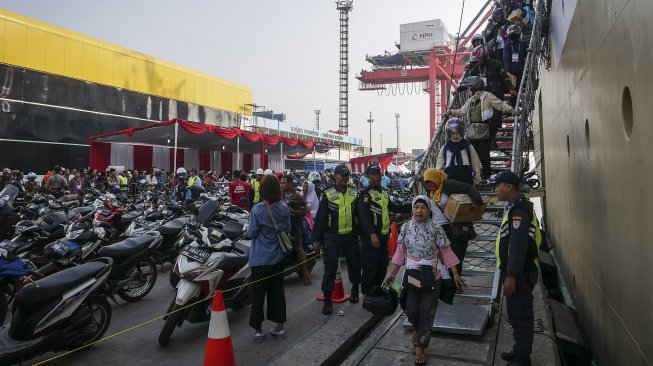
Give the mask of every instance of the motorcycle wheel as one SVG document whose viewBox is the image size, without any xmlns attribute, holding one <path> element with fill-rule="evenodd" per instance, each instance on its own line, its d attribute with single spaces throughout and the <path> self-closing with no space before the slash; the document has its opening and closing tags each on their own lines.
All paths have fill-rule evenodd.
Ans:
<svg viewBox="0 0 653 366">
<path fill-rule="evenodd" d="M 169 276 L 170 285 L 174 288 L 176 288 L 180 280 L 179 276 L 173 271 L 175 270 L 171 270 Z"/>
<path fill-rule="evenodd" d="M 167 345 L 172 334 L 179 321 L 183 315 L 183 311 L 178 311 L 173 313 L 168 316 L 158 338 L 158 343 L 162 346 Z M 180 308 L 176 303 L 171 309 L 169 313 L 174 311 Z"/>
<path fill-rule="evenodd" d="M 90 299 L 89 304 L 90 309 L 93 320 L 97 324 L 96 330 L 90 339 L 86 341 L 83 345 L 90 344 L 102 338 L 109 326 L 111 321 L 112 315 L 112 310 L 110 305 L 106 298 L 102 297 L 95 297 Z"/>
<path fill-rule="evenodd" d="M 5 320 L 6 320 L 6 316 L 8 311 L 8 305 L 7 296 L 2 292 L 0 292 L 0 326 L 2 326 L 3 325 Z"/>
<path fill-rule="evenodd" d="M 124 288 L 118 291 L 118 296 L 122 298 L 123 300 L 132 302 L 140 300 L 150 292 L 156 283 L 157 271 L 155 264 L 148 260 L 142 260 L 132 271 L 137 271 L 139 280 L 144 280 L 145 282 L 142 286 L 133 288 Z"/>
</svg>

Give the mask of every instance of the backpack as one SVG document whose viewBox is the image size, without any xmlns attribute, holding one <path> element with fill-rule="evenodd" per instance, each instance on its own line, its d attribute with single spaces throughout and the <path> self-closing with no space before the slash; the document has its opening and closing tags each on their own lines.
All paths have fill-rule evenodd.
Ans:
<svg viewBox="0 0 653 366">
<path fill-rule="evenodd" d="M 478 94 L 474 94 L 469 101 L 469 110 L 466 125 L 466 138 L 470 141 L 476 141 L 487 140 L 489 137 L 489 125 L 483 121 L 483 116 L 481 106 L 481 96 Z"/>
</svg>

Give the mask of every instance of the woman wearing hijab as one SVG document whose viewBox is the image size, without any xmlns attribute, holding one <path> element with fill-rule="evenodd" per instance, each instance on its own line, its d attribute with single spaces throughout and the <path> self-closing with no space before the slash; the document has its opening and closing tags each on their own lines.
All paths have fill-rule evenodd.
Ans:
<svg viewBox="0 0 653 366">
<path fill-rule="evenodd" d="M 441 262 L 447 268 L 451 269 L 455 283 L 460 286 L 464 286 L 465 282 L 460 276 L 455 266 L 460 262 L 450 247 L 446 234 L 438 224 L 430 219 L 431 207 L 430 199 L 426 196 L 420 195 L 412 200 L 412 220 L 404 224 L 398 237 L 397 249 L 392 259 L 386 281 L 394 279 L 401 266 L 405 266 L 403 285 L 406 289 L 406 301 L 405 312 L 414 329 L 411 340 L 416 349 L 415 365 L 426 365 L 426 357 L 425 350 L 429 345 L 432 327 L 442 284 L 442 275 L 439 269 Z M 408 272 L 419 273 L 419 279 L 427 277 L 427 282 L 432 282 L 432 287 L 423 286 L 419 289 L 409 286 Z M 428 280 L 429 276 L 433 276 L 433 280 Z"/>
<path fill-rule="evenodd" d="M 427 191 L 431 199 L 431 209 L 433 220 L 444 229 L 451 243 L 451 247 L 461 262 L 457 266 L 458 273 L 462 274 L 462 264 L 464 260 L 468 244 L 468 240 L 458 240 L 452 236 L 451 226 L 451 222 L 444 214 L 444 210 L 448 202 L 449 197 L 453 194 L 467 194 L 475 204 L 481 205 L 483 202 L 481 195 L 472 185 L 449 178 L 445 172 L 431 167 L 424 172 L 424 186 Z M 463 288 L 459 288 L 460 293 Z"/>
<path fill-rule="evenodd" d="M 319 205 L 319 199 L 316 193 L 315 186 L 312 182 L 308 181 L 303 182 L 302 190 L 307 207 L 307 211 L 303 221 L 303 226 L 304 242 L 308 248 L 304 248 L 309 252 L 312 252 L 312 248 L 309 248 L 311 242 L 311 233 L 313 229 L 314 219 L 317 213 Z"/>
</svg>

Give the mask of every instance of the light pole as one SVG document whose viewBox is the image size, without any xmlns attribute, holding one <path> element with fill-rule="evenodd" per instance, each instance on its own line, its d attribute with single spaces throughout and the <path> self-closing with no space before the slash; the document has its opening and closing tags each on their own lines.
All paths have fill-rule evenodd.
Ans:
<svg viewBox="0 0 653 366">
<path fill-rule="evenodd" d="M 370 155 L 372 155 L 372 124 L 374 120 L 373 120 L 372 116 L 372 112 L 370 111 L 369 119 L 366 121 L 369 123 L 370 129 L 369 136 L 370 140 L 369 141 Z"/>
<path fill-rule="evenodd" d="M 397 136 L 396 151 L 399 152 L 400 144 L 400 140 L 399 123 L 400 114 L 395 112 L 396 123 L 396 134 Z"/>
<path fill-rule="evenodd" d="M 321 110 L 314 110 L 315 116 L 315 129 L 318 130 L 319 130 L 319 125 L 320 119 L 319 121 L 319 116 L 321 112 Z"/>
<path fill-rule="evenodd" d="M 380 134 L 380 153 L 383 153 L 383 134 Z"/>
</svg>

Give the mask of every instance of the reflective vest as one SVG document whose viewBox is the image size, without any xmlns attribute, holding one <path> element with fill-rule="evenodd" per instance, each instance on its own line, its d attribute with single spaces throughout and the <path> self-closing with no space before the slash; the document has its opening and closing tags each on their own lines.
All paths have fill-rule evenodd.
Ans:
<svg viewBox="0 0 653 366">
<path fill-rule="evenodd" d="M 358 192 L 352 188 L 348 187 L 344 193 L 338 191 L 334 188 L 330 188 L 324 192 L 328 202 L 327 217 L 327 227 L 339 234 L 348 234 L 352 232 L 357 224 L 356 211 L 356 207 Z"/>
<path fill-rule="evenodd" d="M 197 176 L 193 176 L 188 178 L 187 185 L 190 187 L 194 186 L 196 184 Z"/>
<path fill-rule="evenodd" d="M 122 191 L 127 191 L 128 189 L 128 178 L 125 177 L 121 175 L 118 176 L 118 178 L 121 192 Z"/>
<path fill-rule="evenodd" d="M 388 207 L 389 199 L 388 193 L 384 191 L 381 193 L 375 189 L 371 189 L 368 191 L 371 199 L 371 204 L 370 209 L 372 216 L 372 222 L 375 228 L 379 228 L 379 223 L 380 221 L 381 234 L 386 236 L 389 232 L 390 224 L 390 219 Z"/>
<path fill-rule="evenodd" d="M 251 182 L 252 187 L 254 191 L 254 198 L 253 202 L 254 204 L 259 202 L 260 200 L 260 192 L 259 194 L 260 183 L 257 179 L 253 179 Z"/>
<path fill-rule="evenodd" d="M 499 233 L 496 240 L 495 253 L 497 260 L 497 268 L 503 271 L 507 271 L 508 256 L 509 252 L 511 224 L 510 223 L 511 213 L 514 208 L 519 207 L 523 208 L 527 212 L 531 212 L 532 219 L 529 224 L 528 247 L 524 272 L 531 272 L 539 269 L 538 254 L 542 239 L 539 224 L 532 203 L 524 197 L 520 197 L 507 208 L 500 227 Z"/>
</svg>

